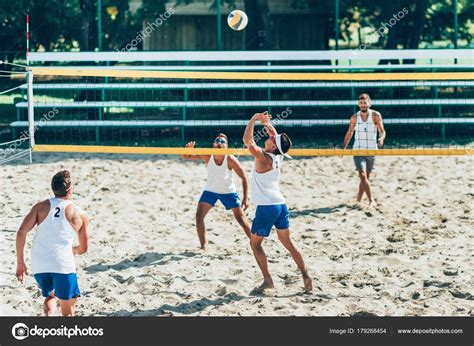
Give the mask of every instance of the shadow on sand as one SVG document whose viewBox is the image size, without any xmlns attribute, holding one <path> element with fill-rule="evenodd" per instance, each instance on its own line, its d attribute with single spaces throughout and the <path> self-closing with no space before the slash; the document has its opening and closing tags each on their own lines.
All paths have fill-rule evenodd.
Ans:
<svg viewBox="0 0 474 346">
<path fill-rule="evenodd" d="M 179 254 L 169 253 L 163 253 L 152 252 L 148 253 L 141 254 L 132 259 L 126 259 L 118 263 L 114 264 L 99 263 L 83 268 L 89 274 L 106 271 L 110 269 L 118 271 L 124 270 L 133 267 L 141 268 L 146 266 L 163 265 L 173 261 L 178 261 L 182 260 L 186 258 L 193 257 L 201 254 L 193 252 L 184 252 Z"/>
</svg>

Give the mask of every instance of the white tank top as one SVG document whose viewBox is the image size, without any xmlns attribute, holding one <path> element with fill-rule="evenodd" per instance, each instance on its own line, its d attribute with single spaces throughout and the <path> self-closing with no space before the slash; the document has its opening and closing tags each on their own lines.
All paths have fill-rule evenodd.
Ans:
<svg viewBox="0 0 474 346">
<path fill-rule="evenodd" d="M 76 232 L 67 220 L 65 216 L 65 208 L 73 203 L 71 201 L 57 198 L 50 198 L 50 210 L 47 216 L 37 228 L 33 242 L 32 249 L 32 274 L 45 273 L 58 273 L 67 274 L 76 272 L 76 266 L 72 248 L 74 240 L 76 236 Z"/>
<path fill-rule="evenodd" d="M 277 156 L 270 153 L 265 153 L 272 158 L 272 170 L 264 173 L 257 173 L 255 167 L 255 162 L 252 170 L 251 183 L 252 201 L 256 206 L 261 205 L 276 205 L 285 203 L 285 199 L 279 189 L 279 181 L 280 171 L 283 159 L 282 155 Z"/>
<path fill-rule="evenodd" d="M 378 149 L 377 144 L 377 128 L 373 121 L 372 110 L 369 109 L 367 121 L 365 122 L 361 119 L 360 111 L 357 112 L 357 122 L 355 130 L 355 139 L 353 149 L 367 149 L 374 150 Z"/>
<path fill-rule="evenodd" d="M 207 181 L 204 190 L 207 191 L 221 194 L 236 193 L 236 188 L 233 177 L 233 172 L 228 169 L 228 157 L 226 154 L 222 163 L 219 167 L 215 162 L 214 157 L 212 154 L 207 165 L 207 173 L 208 171 Z"/>
</svg>

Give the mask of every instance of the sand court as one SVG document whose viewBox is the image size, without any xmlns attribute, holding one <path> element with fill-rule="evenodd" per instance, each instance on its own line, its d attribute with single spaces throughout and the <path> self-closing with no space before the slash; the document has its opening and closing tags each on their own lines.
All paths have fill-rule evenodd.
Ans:
<svg viewBox="0 0 474 346">
<path fill-rule="evenodd" d="M 1 315 L 39 316 L 42 312 L 42 302 L 35 279 L 30 274 L 22 286 L 15 278 L 15 234 L 24 216 L 33 204 L 51 196 L 50 179 L 59 169 L 69 169 L 76 181 L 74 201 L 86 210 L 91 219 L 89 252 L 76 258 L 81 295 L 77 304 L 77 314 L 83 316 L 262 316 L 349 316 L 358 315 L 399 316 L 465 316 L 473 314 L 474 303 L 473 278 L 473 230 L 474 164 L 472 156 L 426 157 L 377 157 L 371 184 L 378 206 L 370 209 L 354 205 L 358 178 L 351 158 L 323 157 L 287 160 L 283 166 L 280 186 L 290 209 L 290 221 L 294 239 L 304 254 L 315 288 L 312 294 L 303 294 L 301 275 L 274 233 L 264 242 L 276 288 L 270 295 L 254 294 L 253 289 L 260 283 L 261 277 L 247 239 L 230 212 L 218 203 L 205 220 L 210 244 L 207 253 L 200 252 L 195 227 L 195 213 L 197 202 L 205 184 L 206 172 L 203 163 L 187 162 L 172 156 L 161 157 L 121 155 L 35 154 L 35 164 L 18 163 L 0 166 L 2 216 L 0 225 L 1 259 Z M 34 230 L 29 235 L 25 251 L 27 267 L 31 269 L 30 254 Z M 249 175 L 252 161 L 242 157 L 243 165 Z M 254 218 L 255 206 L 251 205 L 246 215 Z"/>
</svg>

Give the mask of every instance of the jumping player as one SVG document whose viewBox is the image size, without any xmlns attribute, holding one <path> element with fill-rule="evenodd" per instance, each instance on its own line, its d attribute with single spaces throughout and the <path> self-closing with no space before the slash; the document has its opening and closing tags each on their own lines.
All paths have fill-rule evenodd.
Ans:
<svg viewBox="0 0 474 346">
<path fill-rule="evenodd" d="M 251 179 L 252 201 L 256 206 L 256 214 L 252 224 L 251 246 L 258 265 L 263 275 L 263 283 L 256 290 L 261 292 L 275 287 L 268 268 L 267 258 L 262 246 L 264 239 L 269 236 L 271 229 L 275 226 L 279 240 L 290 253 L 302 274 L 305 292 L 310 292 L 312 288 L 312 281 L 308 273 L 302 254 L 290 237 L 289 212 L 283 196 L 279 189 L 279 177 L 284 155 L 290 157 L 287 153 L 293 143 L 286 133 L 278 134 L 276 130 L 269 122 L 271 117 L 267 112 L 255 114 L 248 123 L 242 140 L 255 159 Z M 254 127 L 257 120 L 265 127 L 269 136 L 263 149 L 258 146 L 254 139 Z"/>
</svg>

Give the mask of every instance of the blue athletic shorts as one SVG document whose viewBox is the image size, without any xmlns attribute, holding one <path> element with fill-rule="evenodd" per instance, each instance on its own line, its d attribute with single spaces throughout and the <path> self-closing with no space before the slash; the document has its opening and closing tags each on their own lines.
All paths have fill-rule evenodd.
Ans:
<svg viewBox="0 0 474 346">
<path fill-rule="evenodd" d="M 221 194 L 208 191 L 203 191 L 201 196 L 199 202 L 207 203 L 213 206 L 219 199 L 226 209 L 227 210 L 238 207 L 241 207 L 241 201 L 239 195 L 236 193 Z"/>
<path fill-rule="evenodd" d="M 40 288 L 43 297 L 49 297 L 54 290 L 54 295 L 58 298 L 62 300 L 69 300 L 80 296 L 80 291 L 78 285 L 77 277 L 76 273 L 65 274 L 55 273 L 41 273 L 37 274 L 33 274 Z"/>
<path fill-rule="evenodd" d="M 281 204 L 277 205 L 261 205 L 257 206 L 256 213 L 255 217 L 253 221 L 251 230 L 253 234 L 264 237 L 268 237 L 271 231 L 273 226 L 280 230 L 284 229 L 288 229 L 290 227 L 289 220 L 289 213 L 288 208 L 286 204 Z"/>
</svg>

